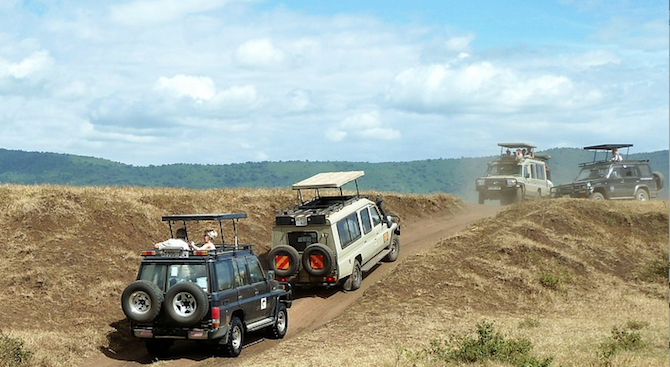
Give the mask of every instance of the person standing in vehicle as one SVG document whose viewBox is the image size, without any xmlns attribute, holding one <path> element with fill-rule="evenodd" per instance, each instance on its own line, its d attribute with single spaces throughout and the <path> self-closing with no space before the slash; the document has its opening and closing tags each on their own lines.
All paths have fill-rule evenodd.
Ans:
<svg viewBox="0 0 670 367">
<path fill-rule="evenodd" d="M 154 244 L 154 248 L 163 249 L 167 247 L 172 248 L 180 248 L 183 250 L 190 250 L 189 244 L 186 240 L 187 236 L 186 228 L 181 228 L 176 231 L 175 238 L 171 238 L 165 241 Z"/>
<path fill-rule="evenodd" d="M 623 160 L 620 154 L 619 153 L 617 148 L 613 148 L 615 149 L 612 149 L 612 156 L 611 161 L 613 161 L 618 162 Z"/>
<path fill-rule="evenodd" d="M 206 230 L 204 233 L 204 241 L 203 245 L 198 247 L 198 246 L 193 243 L 191 243 L 191 248 L 194 250 L 215 250 L 216 248 L 213 242 L 212 241 L 216 238 L 218 234 L 215 230 Z"/>
</svg>

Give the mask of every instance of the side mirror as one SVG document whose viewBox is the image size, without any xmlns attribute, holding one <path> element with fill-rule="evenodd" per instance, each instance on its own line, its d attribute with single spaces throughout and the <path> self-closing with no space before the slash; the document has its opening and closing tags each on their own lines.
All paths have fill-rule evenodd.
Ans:
<svg viewBox="0 0 670 367">
<path fill-rule="evenodd" d="M 275 276 L 275 274 L 274 270 L 268 270 L 267 274 L 266 275 L 266 279 L 269 280 L 274 280 Z"/>
<path fill-rule="evenodd" d="M 386 219 L 386 223 L 388 228 L 391 228 L 394 222 L 393 223 L 393 218 L 391 216 L 387 216 Z"/>
</svg>

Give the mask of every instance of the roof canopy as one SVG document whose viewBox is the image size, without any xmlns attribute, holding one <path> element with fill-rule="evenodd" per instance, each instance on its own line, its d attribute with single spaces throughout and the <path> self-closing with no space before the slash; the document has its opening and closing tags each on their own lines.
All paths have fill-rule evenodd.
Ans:
<svg viewBox="0 0 670 367">
<path fill-rule="evenodd" d="M 513 149 L 514 148 L 537 148 L 534 146 L 529 144 L 523 143 L 498 143 L 498 146 L 502 146 L 501 147 Z"/>
<path fill-rule="evenodd" d="M 293 190 L 308 189 L 333 188 L 339 188 L 346 184 L 364 176 L 364 171 L 346 171 L 342 172 L 326 172 L 320 173 L 294 184 L 292 187 Z"/>
<path fill-rule="evenodd" d="M 167 215 L 162 217 L 162 221 L 208 221 L 229 220 L 247 218 L 247 213 L 221 213 L 219 214 L 197 214 L 175 215 Z"/>
<path fill-rule="evenodd" d="M 587 146 L 582 149 L 586 150 L 610 150 L 615 149 L 632 147 L 634 145 L 632 144 L 603 144 L 599 145 Z"/>
</svg>

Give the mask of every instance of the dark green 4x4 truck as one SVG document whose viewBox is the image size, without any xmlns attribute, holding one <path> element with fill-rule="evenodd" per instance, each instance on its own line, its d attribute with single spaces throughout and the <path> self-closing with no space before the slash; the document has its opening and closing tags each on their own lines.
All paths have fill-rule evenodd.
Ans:
<svg viewBox="0 0 670 367">
<path fill-rule="evenodd" d="M 573 198 L 588 198 L 596 200 L 606 200 L 632 199 L 643 201 L 656 197 L 658 192 L 664 186 L 664 176 L 659 172 L 652 172 L 648 160 L 631 160 L 627 159 L 628 154 L 617 159 L 613 153 L 610 157 L 609 152 L 617 151 L 622 148 L 629 148 L 633 144 L 606 144 L 583 147 L 584 149 L 594 151 L 594 158 L 592 162 L 580 164 L 581 170 L 572 183 L 560 185 L 553 188 L 553 197 L 569 196 Z M 604 152 L 604 159 L 596 159 L 599 152 Z"/>
<path fill-rule="evenodd" d="M 249 246 L 237 244 L 236 221 L 247 216 L 244 212 L 228 214 L 204 214 L 164 216 L 162 221 L 169 221 L 171 234 L 173 224 L 181 223 L 185 229 L 188 225 L 195 226 L 204 221 L 217 221 L 223 234 L 222 221 L 231 220 L 235 234 L 233 244 L 224 244 L 223 237 L 214 250 L 188 250 L 170 245 L 157 249 L 141 250 L 142 258 L 136 281 L 125 287 L 121 301 L 122 308 L 130 323 L 132 336 L 144 341 L 149 354 L 160 356 L 166 354 L 175 339 L 192 340 L 220 346 L 228 355 L 237 356 L 241 352 L 245 333 L 264 329 L 271 338 L 283 338 L 288 328 L 288 309 L 292 304 L 290 284 L 275 281 L 272 273 L 265 274 L 258 259 Z"/>
</svg>

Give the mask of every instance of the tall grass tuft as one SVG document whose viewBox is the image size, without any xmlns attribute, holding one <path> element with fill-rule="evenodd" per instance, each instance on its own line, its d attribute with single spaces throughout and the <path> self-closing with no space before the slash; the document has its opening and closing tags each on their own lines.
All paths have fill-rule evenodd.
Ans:
<svg viewBox="0 0 670 367">
<path fill-rule="evenodd" d="M 32 353 L 24 348 L 23 341 L 9 336 L 5 334 L 0 330 L 0 366 L 15 367 L 30 366 L 32 358 Z"/>
</svg>

